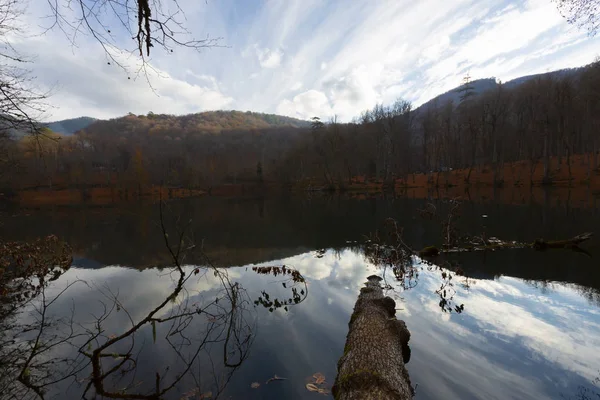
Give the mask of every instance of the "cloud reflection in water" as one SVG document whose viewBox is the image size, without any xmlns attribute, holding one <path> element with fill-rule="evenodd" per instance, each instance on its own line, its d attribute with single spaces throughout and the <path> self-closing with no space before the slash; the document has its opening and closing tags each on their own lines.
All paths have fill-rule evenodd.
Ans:
<svg viewBox="0 0 600 400">
<path fill-rule="evenodd" d="M 408 367 L 413 383 L 417 383 L 417 399 L 517 398 L 524 399 L 574 397 L 580 385 L 590 387 L 600 371 L 600 358 L 596 356 L 600 343 L 600 310 L 568 285 L 555 283 L 550 290 L 541 291 L 521 279 L 505 277 L 494 280 L 471 280 L 469 290 L 457 285 L 456 302 L 466 305 L 462 314 L 442 312 L 435 290 L 441 285 L 440 272 L 424 269 L 420 274 L 418 284 L 408 291 L 398 293 L 402 299 L 397 300 L 398 317 L 405 320 L 412 334 L 411 341 L 412 357 Z M 304 380 L 315 372 L 322 372 L 332 383 L 336 372 L 336 364 L 343 351 L 349 318 L 360 288 L 368 275 L 382 271 L 368 263 L 361 253 L 348 249 L 337 253 L 328 250 L 320 259 L 312 252 L 259 265 L 288 265 L 300 271 L 308 281 L 309 296 L 301 304 L 271 313 L 261 307 L 256 307 L 257 335 L 249 358 L 234 376 L 225 394 L 234 398 L 248 398 L 250 382 L 263 381 L 276 374 L 289 380 L 261 386 L 260 391 L 249 392 L 262 398 L 301 398 L 305 397 Z M 156 270 L 139 271 L 115 267 L 93 270 L 72 268 L 56 285 L 79 278 L 119 290 L 133 318 L 144 314 L 169 292 L 169 280 Z M 230 269 L 230 277 L 244 285 L 253 301 L 264 290 L 275 296 L 288 296 L 278 277 L 256 275 L 248 266 Z M 57 305 L 67 310 L 73 303 L 82 310 L 91 310 L 95 301 L 88 288 L 79 286 Z M 190 293 L 200 299 L 218 286 L 208 275 L 191 283 Z M 106 329 L 118 330 L 119 319 Z M 390 273 L 388 283 L 394 279 Z"/>
</svg>

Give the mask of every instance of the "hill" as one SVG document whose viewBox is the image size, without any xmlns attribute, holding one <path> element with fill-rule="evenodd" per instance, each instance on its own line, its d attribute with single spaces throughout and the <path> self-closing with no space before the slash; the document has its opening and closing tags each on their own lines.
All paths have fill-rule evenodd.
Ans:
<svg viewBox="0 0 600 400">
<path fill-rule="evenodd" d="M 529 75 L 516 78 L 512 80 L 503 83 L 504 87 L 509 89 L 515 88 L 529 81 L 537 79 L 574 77 L 582 72 L 585 67 L 566 69 L 553 71 L 545 73 Z M 461 95 L 459 91 L 463 85 L 460 85 L 455 88 L 450 90 L 435 97 L 415 109 L 417 113 L 426 111 L 430 107 L 436 105 L 440 108 L 451 100 L 455 106 L 459 104 Z M 471 81 L 469 84 L 474 95 L 480 95 L 491 90 L 496 88 L 498 84 L 497 78 L 488 78 Z"/>
<path fill-rule="evenodd" d="M 47 145 L 49 163 L 40 163 L 37 148 L 24 142 L 15 148 L 24 173 L 7 175 L 6 186 L 17 189 L 47 187 L 75 190 L 82 199 L 92 195 L 79 189 L 101 189 L 110 194 L 110 199 L 149 195 L 158 186 L 174 189 L 198 190 L 215 195 L 257 194 L 269 188 L 346 189 L 358 178 L 361 183 L 385 182 L 388 188 L 397 179 L 416 172 L 427 173 L 426 184 L 437 187 L 446 183 L 434 177 L 430 171 L 461 170 L 464 186 L 469 186 L 487 170 L 490 185 L 547 185 L 563 176 L 551 167 L 551 158 L 565 159 L 569 184 L 592 183 L 599 168 L 597 127 L 600 122 L 600 61 L 582 68 L 522 77 L 499 86 L 493 78 L 470 83 L 476 95 L 459 105 L 460 93 L 454 90 L 441 95 L 412 112 L 380 105 L 365 114 L 366 118 L 357 123 L 324 125 L 312 133 L 310 122 L 277 115 L 235 111 L 214 111 L 179 116 L 162 114 L 129 115 L 109 120 L 96 121 L 74 135 L 60 140 L 60 152 Z M 577 162 L 585 164 L 585 177 L 576 167 L 573 160 L 576 154 L 587 154 Z M 525 162 L 527 167 L 517 168 L 518 162 Z M 519 171 L 513 179 L 513 169 Z"/>
<path fill-rule="evenodd" d="M 279 115 L 250 112 L 232 111 L 211 111 L 179 116 L 164 114 L 155 114 L 151 112 L 146 115 L 135 115 L 131 113 L 123 117 L 107 120 L 98 120 L 85 128 L 82 132 L 89 135 L 134 134 L 138 135 L 148 134 L 154 136 L 168 136 L 172 138 L 181 138 L 189 135 L 206 134 L 216 134 L 227 132 L 270 129 L 275 128 L 305 128 L 310 126 L 310 122 Z"/>
<path fill-rule="evenodd" d="M 96 118 L 89 117 L 80 117 L 52 122 L 45 124 L 48 128 L 57 133 L 68 136 L 73 134 L 78 131 L 84 129 L 97 120 Z"/>
<path fill-rule="evenodd" d="M 44 124 L 31 121 L 24 118 L 2 113 L 0 116 L 0 137 L 16 140 L 19 140 L 31 133 L 34 128 L 43 130 Z"/>
<path fill-rule="evenodd" d="M 431 99 L 414 110 L 417 112 L 422 112 L 435 105 L 439 108 L 451 101 L 456 105 L 459 104 L 461 94 L 459 90 L 463 85 L 454 88 Z M 476 95 L 478 95 L 493 89 L 497 86 L 496 78 L 487 78 L 485 79 L 480 79 L 469 82 L 472 88 L 472 92 Z"/>
</svg>

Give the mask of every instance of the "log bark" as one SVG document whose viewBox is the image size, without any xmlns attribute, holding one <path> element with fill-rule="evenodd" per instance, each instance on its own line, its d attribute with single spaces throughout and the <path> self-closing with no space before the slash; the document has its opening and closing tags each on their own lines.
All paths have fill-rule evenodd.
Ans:
<svg viewBox="0 0 600 400">
<path fill-rule="evenodd" d="M 380 282 L 383 278 L 372 275 L 361 290 L 349 323 L 349 329 L 343 354 L 338 363 L 338 373 L 332 391 L 335 399 L 346 400 L 399 400 L 410 399 L 415 395 L 405 363 L 410 360 L 410 349 L 408 345 L 410 334 L 404 321 L 395 318 L 395 301 L 389 297 L 384 297 Z"/>
</svg>

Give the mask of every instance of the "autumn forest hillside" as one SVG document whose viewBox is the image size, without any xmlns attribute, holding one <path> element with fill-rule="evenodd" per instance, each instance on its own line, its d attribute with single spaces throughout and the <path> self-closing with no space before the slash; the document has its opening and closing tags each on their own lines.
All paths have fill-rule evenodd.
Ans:
<svg viewBox="0 0 600 400">
<path fill-rule="evenodd" d="M 467 77 L 457 89 L 437 97 L 415 109 L 409 101 L 400 98 L 392 104 L 379 104 L 357 116 L 352 123 L 342 123 L 334 119 L 305 121 L 277 115 L 234 111 L 217 111 L 178 116 L 150 112 L 144 116 L 131 114 L 110 120 L 97 120 L 72 135 L 58 138 L 51 130 L 38 138 L 0 139 L 2 167 L 0 186 L 6 198 L 28 190 L 85 190 L 110 189 L 111 198 L 143 195 L 157 187 L 214 193 L 228 185 L 244 185 L 251 193 L 278 188 L 349 190 L 361 185 L 397 186 L 424 185 L 435 187 L 442 185 L 551 185 L 559 179 L 570 185 L 591 185 L 598 180 L 598 152 L 600 144 L 600 62 L 585 67 L 527 77 L 504 83 L 492 79 L 472 81 Z M 507 179 L 506 173 L 517 161 L 520 169 L 513 179 Z M 451 170 L 461 178 L 439 180 L 439 174 Z M 425 180 L 415 180 L 415 173 L 427 176 Z M 486 171 L 486 182 L 478 178 Z M 573 160 L 576 154 L 578 162 L 576 169 Z M 553 159 L 561 170 L 552 167 Z"/>
<path fill-rule="evenodd" d="M 311 126 L 309 122 L 293 118 L 272 114 L 234 111 L 212 111 L 178 116 L 150 112 L 146 115 L 137 115 L 130 113 L 126 116 L 109 120 L 98 120 L 84 128 L 79 132 L 88 135 L 137 135 L 141 134 L 153 136 L 165 136 L 174 139 L 201 134 L 214 134 L 239 130 L 265 129 L 290 127 L 299 128 Z"/>
</svg>

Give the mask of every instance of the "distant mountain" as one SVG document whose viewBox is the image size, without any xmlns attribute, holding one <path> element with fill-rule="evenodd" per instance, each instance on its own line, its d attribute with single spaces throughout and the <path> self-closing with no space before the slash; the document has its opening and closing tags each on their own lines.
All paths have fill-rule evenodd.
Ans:
<svg viewBox="0 0 600 400">
<path fill-rule="evenodd" d="M 503 83 L 505 88 L 514 88 L 519 86 L 530 80 L 541 78 L 555 78 L 567 76 L 575 76 L 586 67 L 582 67 L 578 68 L 557 70 L 545 73 L 530 75 L 517 78 Z M 458 90 L 463 86 L 461 85 L 453 89 L 437 96 L 418 107 L 415 111 L 416 113 L 423 112 L 434 105 L 441 107 L 451 101 L 453 102 L 455 106 L 459 104 L 461 94 Z M 498 83 L 495 78 L 487 78 L 471 81 L 470 85 L 473 89 L 473 94 L 478 95 L 493 89 L 497 87 Z"/>
<path fill-rule="evenodd" d="M 505 82 L 505 87 L 510 88 L 516 87 L 530 80 L 540 78 L 554 78 L 575 77 L 585 70 L 586 66 L 582 67 L 558 70 L 545 73 L 524 76 Z"/>
<path fill-rule="evenodd" d="M 462 85 L 435 97 L 418 107 L 414 112 L 423 112 L 432 106 L 437 105 L 437 107 L 441 107 L 451 101 L 456 105 L 459 105 L 461 93 L 458 91 Z M 497 83 L 495 78 L 488 78 L 486 79 L 482 79 L 471 81 L 470 85 L 473 89 L 473 93 L 476 95 L 483 93 L 496 87 Z"/>
<path fill-rule="evenodd" d="M 254 130 L 276 128 L 303 128 L 310 127 L 310 122 L 280 115 L 251 112 L 231 111 L 211 111 L 179 116 L 163 114 L 155 114 L 151 112 L 146 115 L 135 115 L 131 113 L 126 116 L 109 120 L 98 120 L 86 127 L 83 131 L 87 134 L 93 135 L 128 134 L 146 134 L 168 136 L 174 138 L 192 134 L 217 134 L 223 132 Z"/>
<path fill-rule="evenodd" d="M 78 131 L 86 128 L 97 120 L 96 118 L 89 117 L 80 117 L 52 122 L 45 124 L 48 128 L 57 133 L 68 136 L 73 134 Z"/>
<path fill-rule="evenodd" d="M 28 121 L 23 118 L 19 118 L 12 116 L 8 114 L 0 114 L 0 137 L 11 138 L 9 139 L 18 140 L 31 132 L 34 126 Z M 36 128 L 43 128 L 43 125 L 36 123 Z"/>
</svg>

